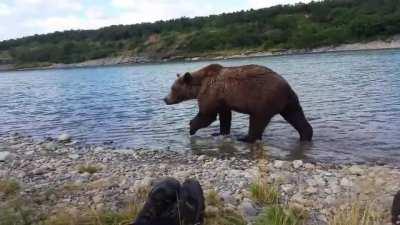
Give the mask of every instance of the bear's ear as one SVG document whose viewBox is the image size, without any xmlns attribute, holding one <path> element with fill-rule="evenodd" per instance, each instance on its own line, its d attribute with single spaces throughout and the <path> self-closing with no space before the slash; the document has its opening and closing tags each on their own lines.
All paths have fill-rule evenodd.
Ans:
<svg viewBox="0 0 400 225">
<path fill-rule="evenodd" d="M 176 75 L 178 79 L 180 76 L 180 74 L 178 73 Z"/>
<path fill-rule="evenodd" d="M 183 81 L 187 83 L 189 83 L 192 79 L 192 75 L 188 72 L 186 72 L 183 77 Z"/>
</svg>

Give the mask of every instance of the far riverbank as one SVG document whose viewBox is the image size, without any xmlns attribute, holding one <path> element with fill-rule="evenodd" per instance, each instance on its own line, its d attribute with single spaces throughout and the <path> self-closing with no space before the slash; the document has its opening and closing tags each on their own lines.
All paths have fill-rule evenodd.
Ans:
<svg viewBox="0 0 400 225">
<path fill-rule="evenodd" d="M 400 36 L 395 36 L 386 40 L 375 40 L 375 41 L 344 44 L 337 46 L 329 46 L 312 49 L 285 50 L 265 51 L 257 51 L 253 50 L 245 51 L 233 51 L 221 53 L 206 54 L 202 55 L 189 57 L 177 55 L 164 58 L 158 58 L 143 56 L 125 56 L 111 57 L 70 64 L 46 64 L 18 65 L 8 64 L 0 65 L 0 71 L 27 70 L 59 69 L 78 68 L 125 65 L 146 64 L 157 63 L 180 62 L 224 60 L 274 56 L 286 55 L 307 54 L 353 51 L 374 50 L 396 49 L 400 49 Z"/>
</svg>

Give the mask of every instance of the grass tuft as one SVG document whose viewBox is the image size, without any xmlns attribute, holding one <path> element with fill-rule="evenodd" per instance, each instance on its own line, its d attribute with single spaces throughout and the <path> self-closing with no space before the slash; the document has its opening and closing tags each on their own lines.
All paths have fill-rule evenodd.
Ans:
<svg viewBox="0 0 400 225">
<path fill-rule="evenodd" d="M 260 179 L 258 179 L 255 183 L 251 184 L 250 187 L 251 198 L 257 203 L 264 206 L 270 204 L 277 204 L 279 201 L 279 193 L 277 188 L 275 185 L 271 185 L 267 183 L 267 182 Z"/>
<path fill-rule="evenodd" d="M 208 211 L 206 208 L 205 221 L 204 225 L 245 225 L 246 223 L 245 219 L 243 217 L 238 211 L 224 207 L 224 205 L 221 199 L 216 191 L 213 190 L 209 191 L 205 194 L 205 198 L 206 206 L 209 207 L 215 207 L 215 211 Z"/>
<path fill-rule="evenodd" d="M 217 207 L 221 207 L 222 206 L 222 202 L 221 199 L 218 194 L 215 190 L 212 190 L 207 192 L 205 197 L 206 205 L 208 205 Z"/>
<path fill-rule="evenodd" d="M 228 209 L 220 209 L 217 214 L 206 214 L 205 216 L 205 220 L 204 224 L 207 225 L 245 225 L 247 224 L 245 220 L 242 215 L 238 212 L 234 210 Z"/>
<path fill-rule="evenodd" d="M 258 217 L 255 223 L 255 225 L 302 225 L 306 219 L 308 214 L 304 211 L 287 207 L 279 205 L 272 205 L 274 206 L 266 207 Z"/>
<path fill-rule="evenodd" d="M 40 207 L 29 200 L 20 197 L 16 197 L 9 200 L 0 203 L 0 225 L 28 225 L 39 224 L 39 221 L 45 216 L 36 208 Z"/>
<path fill-rule="evenodd" d="M 136 205 L 132 204 L 125 209 L 120 211 L 99 210 L 91 209 L 75 211 L 71 211 L 65 210 L 59 212 L 51 216 L 42 223 L 45 225 L 106 225 L 126 225 L 130 224 L 137 215 L 139 211 L 141 206 Z"/>
<path fill-rule="evenodd" d="M 18 182 L 14 180 L 9 179 L 7 180 L 0 180 L 0 192 L 4 194 L 6 197 L 11 196 L 17 194 L 20 189 L 20 186 Z"/>
<path fill-rule="evenodd" d="M 84 173 L 86 172 L 90 174 L 93 174 L 98 172 L 101 171 L 101 168 L 96 166 L 90 165 L 82 165 L 78 168 L 78 172 L 80 173 Z"/>
<path fill-rule="evenodd" d="M 379 225 L 384 224 L 383 220 L 384 216 L 373 207 L 373 204 L 363 204 L 358 201 L 354 201 L 353 203 L 337 208 L 332 214 L 328 221 L 328 225 Z"/>
</svg>

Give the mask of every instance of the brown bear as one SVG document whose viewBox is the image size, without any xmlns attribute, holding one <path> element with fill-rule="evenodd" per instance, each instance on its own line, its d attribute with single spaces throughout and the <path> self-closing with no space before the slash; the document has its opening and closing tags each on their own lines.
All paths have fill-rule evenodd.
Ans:
<svg viewBox="0 0 400 225">
<path fill-rule="evenodd" d="M 259 65 L 249 65 L 234 67 L 224 67 L 218 64 L 212 64 L 192 73 L 187 72 L 182 76 L 178 75 L 177 79 L 172 86 L 171 91 L 164 100 L 167 105 L 176 104 L 186 100 L 194 99 L 198 99 L 199 112 L 196 116 L 190 123 L 190 135 L 195 134 L 197 130 L 208 126 L 215 121 L 218 114 L 220 122 L 220 135 L 226 135 L 230 133 L 231 124 L 232 110 L 238 112 L 250 115 L 250 122 L 248 135 L 240 141 L 251 142 L 261 139 L 263 132 L 273 116 L 279 114 L 297 130 L 300 135 L 300 141 L 311 141 L 313 134 L 313 129 L 305 117 L 297 96 L 285 79 L 270 69 Z"/>
</svg>

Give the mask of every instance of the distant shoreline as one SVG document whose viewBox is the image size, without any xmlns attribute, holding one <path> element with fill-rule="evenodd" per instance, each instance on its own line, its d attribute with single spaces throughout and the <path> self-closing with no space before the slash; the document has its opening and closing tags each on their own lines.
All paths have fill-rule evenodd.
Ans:
<svg viewBox="0 0 400 225">
<path fill-rule="evenodd" d="M 44 66 L 21 68 L 15 68 L 15 65 L 11 64 L 0 65 L 0 72 L 15 71 L 45 70 L 58 69 L 90 68 L 95 67 L 99 67 L 132 65 L 153 64 L 176 62 L 186 62 L 209 61 L 220 60 L 239 59 L 287 55 L 310 54 L 341 52 L 361 51 L 370 50 L 381 50 L 400 49 L 400 35 L 393 37 L 387 41 L 381 40 L 377 40 L 364 43 L 357 42 L 359 43 L 344 44 L 337 46 L 329 46 L 312 49 L 285 50 L 269 51 L 244 51 L 238 54 L 223 55 L 217 56 L 210 56 L 212 55 L 193 57 L 175 56 L 164 59 L 153 59 L 149 57 L 137 56 L 126 56 L 110 57 L 70 64 L 52 64 L 49 66 Z"/>
</svg>

